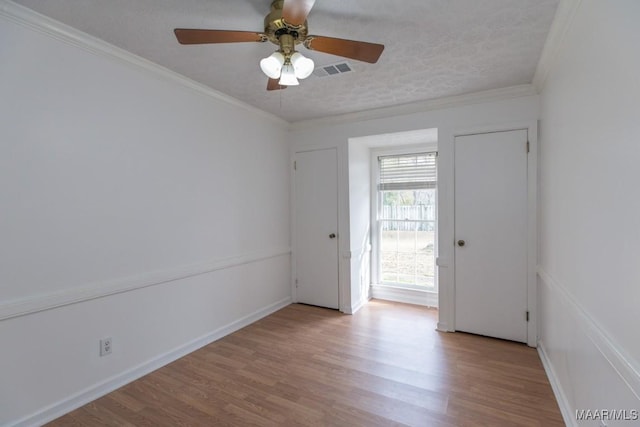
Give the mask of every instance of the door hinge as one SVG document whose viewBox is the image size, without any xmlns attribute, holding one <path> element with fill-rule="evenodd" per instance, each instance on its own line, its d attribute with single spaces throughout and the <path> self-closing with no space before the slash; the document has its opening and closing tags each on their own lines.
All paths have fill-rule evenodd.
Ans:
<svg viewBox="0 0 640 427">
<path fill-rule="evenodd" d="M 526 152 L 529 153 L 530 151 L 530 143 L 528 140 L 526 143 Z"/>
<path fill-rule="evenodd" d="M 298 280 L 296 277 L 295 281 L 296 289 L 298 286 Z"/>
<path fill-rule="evenodd" d="M 526 311 L 526 320 L 528 323 L 530 318 L 529 314 L 529 311 Z"/>
<path fill-rule="evenodd" d="M 293 169 L 296 170 L 297 170 L 297 163 L 295 160 L 293 163 Z"/>
</svg>

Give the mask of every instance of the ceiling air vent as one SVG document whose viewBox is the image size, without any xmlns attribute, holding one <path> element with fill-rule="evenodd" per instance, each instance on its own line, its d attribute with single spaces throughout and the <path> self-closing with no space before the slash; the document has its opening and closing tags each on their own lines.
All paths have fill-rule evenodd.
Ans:
<svg viewBox="0 0 640 427">
<path fill-rule="evenodd" d="M 339 63 L 317 67 L 313 72 L 313 76 L 314 75 L 318 77 L 322 77 L 333 76 L 345 73 L 354 72 L 349 63 L 343 61 Z"/>
</svg>

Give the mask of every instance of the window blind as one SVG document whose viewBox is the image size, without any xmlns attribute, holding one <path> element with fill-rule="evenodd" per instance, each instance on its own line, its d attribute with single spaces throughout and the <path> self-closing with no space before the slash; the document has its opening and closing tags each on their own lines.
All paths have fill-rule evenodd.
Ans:
<svg viewBox="0 0 640 427">
<path fill-rule="evenodd" d="M 382 156 L 378 158 L 379 164 L 379 177 L 378 190 L 382 191 L 391 190 L 435 189 L 437 184 L 436 165 L 437 152 L 436 152 L 403 155 L 387 156 Z"/>
</svg>

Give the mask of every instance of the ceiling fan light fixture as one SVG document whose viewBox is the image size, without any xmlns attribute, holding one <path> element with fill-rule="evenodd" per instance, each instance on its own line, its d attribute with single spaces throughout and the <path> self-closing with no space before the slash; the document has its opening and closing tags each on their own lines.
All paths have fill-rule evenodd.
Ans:
<svg viewBox="0 0 640 427">
<path fill-rule="evenodd" d="M 307 18 L 316 0 L 271 0 L 270 12 L 264 18 L 264 32 L 249 31 L 184 28 L 175 28 L 174 33 L 180 45 L 191 45 L 248 42 L 270 43 L 277 46 L 276 52 L 259 61 L 261 69 L 269 78 L 267 85 L 267 91 L 278 90 L 299 84 L 298 79 L 305 79 L 315 72 L 314 61 L 295 51 L 299 44 L 309 50 L 343 57 L 369 63 L 376 63 L 384 49 L 384 45 L 359 41 L 316 35 L 309 35 Z"/>
<path fill-rule="evenodd" d="M 260 65 L 261 69 L 269 78 L 276 79 L 280 77 L 282 67 L 285 62 L 284 55 L 280 52 L 276 51 L 268 57 L 264 58 L 260 61 Z"/>
<path fill-rule="evenodd" d="M 295 72 L 293 65 L 289 62 L 286 62 L 282 68 L 280 77 L 279 84 L 285 86 L 295 86 L 300 85 L 296 77 Z"/>
<path fill-rule="evenodd" d="M 295 77 L 298 79 L 304 79 L 310 76 L 314 69 L 315 65 L 312 59 L 303 56 L 300 52 L 296 52 L 291 56 L 290 60 L 295 72 Z"/>
</svg>

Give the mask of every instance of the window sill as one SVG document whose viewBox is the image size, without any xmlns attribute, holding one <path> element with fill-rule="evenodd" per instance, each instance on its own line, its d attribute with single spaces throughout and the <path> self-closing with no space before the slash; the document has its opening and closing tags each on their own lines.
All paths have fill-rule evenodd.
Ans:
<svg viewBox="0 0 640 427">
<path fill-rule="evenodd" d="M 374 284 L 370 285 L 372 298 L 393 301 L 411 304 L 421 305 L 431 307 L 438 307 L 438 292 L 435 290 L 410 288 L 393 285 Z"/>
</svg>

